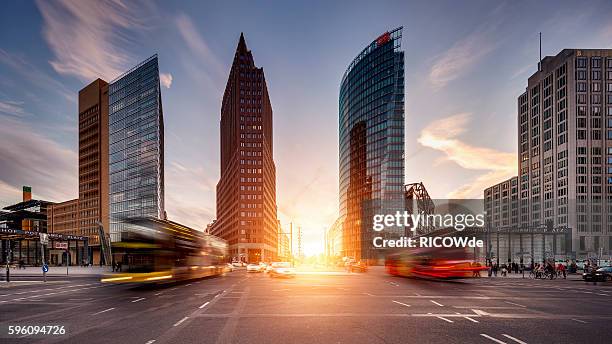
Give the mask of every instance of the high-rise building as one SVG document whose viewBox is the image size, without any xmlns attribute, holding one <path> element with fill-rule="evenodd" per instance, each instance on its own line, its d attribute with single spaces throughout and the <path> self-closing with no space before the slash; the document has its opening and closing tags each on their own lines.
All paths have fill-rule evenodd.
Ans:
<svg viewBox="0 0 612 344">
<path fill-rule="evenodd" d="M 339 98 L 339 178 L 340 220 L 343 225 L 342 246 L 343 255 L 357 258 L 363 257 L 362 246 L 367 241 L 362 230 L 364 206 L 368 203 L 369 211 L 377 212 L 382 205 L 403 209 L 404 198 L 404 53 L 401 49 L 402 27 L 383 34 L 365 47 L 350 64 L 342 79 Z"/>
<path fill-rule="evenodd" d="M 565 49 L 555 56 L 547 56 L 541 62 L 539 70 L 529 78 L 526 91 L 518 97 L 518 153 L 520 213 L 519 225 L 524 228 L 542 226 L 550 228 L 565 227 L 572 230 L 572 249 L 578 259 L 595 257 L 612 251 L 612 206 L 610 201 L 612 197 L 612 49 Z M 546 243 L 546 250 L 551 250 L 565 243 Z"/>
<path fill-rule="evenodd" d="M 241 34 L 223 97 L 220 122 L 221 176 L 217 186 L 217 221 L 212 229 L 214 234 L 228 241 L 231 258 L 252 262 L 273 260 L 277 254 L 278 243 L 277 226 L 275 165 L 273 159 L 273 133 L 272 110 L 263 69 L 255 66 L 252 54 L 247 48 L 244 36 Z"/>
<path fill-rule="evenodd" d="M 89 237 L 89 245 L 92 255 L 93 262 L 99 262 L 100 245 L 98 227 L 101 223 L 105 233 L 109 233 L 109 120 L 108 83 L 98 78 L 79 92 L 79 191 L 78 216 L 79 232 L 75 234 Z"/>
<path fill-rule="evenodd" d="M 122 218 L 139 217 L 151 217 L 165 220 L 164 195 L 164 128 L 158 64 L 158 58 L 155 54 L 109 84 L 109 177 L 110 231 L 111 241 L 120 241 L 124 226 L 121 222 Z"/>
</svg>

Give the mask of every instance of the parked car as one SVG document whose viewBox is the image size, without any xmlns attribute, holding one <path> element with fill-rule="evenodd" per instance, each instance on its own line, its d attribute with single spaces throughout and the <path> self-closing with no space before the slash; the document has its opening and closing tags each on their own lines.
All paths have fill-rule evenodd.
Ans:
<svg viewBox="0 0 612 344">
<path fill-rule="evenodd" d="M 233 262 L 232 265 L 233 267 L 238 268 L 243 266 L 243 263 L 241 262 Z"/>
<path fill-rule="evenodd" d="M 234 271 L 234 266 L 233 264 L 227 263 L 226 266 L 226 271 L 230 272 Z"/>
<path fill-rule="evenodd" d="M 583 279 L 586 281 L 602 281 L 600 282 L 612 281 L 612 266 L 609 266 L 605 267 L 601 267 L 596 269 L 592 269 L 591 271 L 583 273 Z"/>
<path fill-rule="evenodd" d="M 293 268 L 289 262 L 276 262 L 271 264 L 272 267 L 269 273 L 270 277 L 295 277 L 295 268 Z"/>
<path fill-rule="evenodd" d="M 262 270 L 260 265 L 258 264 L 250 263 L 252 264 L 248 264 L 246 268 L 247 272 L 261 272 Z"/>
</svg>

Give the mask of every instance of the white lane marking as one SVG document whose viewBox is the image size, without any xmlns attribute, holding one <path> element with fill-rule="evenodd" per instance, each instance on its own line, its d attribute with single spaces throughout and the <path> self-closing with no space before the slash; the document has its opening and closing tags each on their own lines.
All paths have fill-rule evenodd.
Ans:
<svg viewBox="0 0 612 344">
<path fill-rule="evenodd" d="M 375 296 L 373 294 L 367 293 L 362 293 L 369 296 Z"/>
<path fill-rule="evenodd" d="M 438 318 L 447 322 L 452 323 L 453 323 L 453 321 L 444 317 L 440 316 L 436 316 L 436 318 Z"/>
<path fill-rule="evenodd" d="M 429 301 L 441 307 L 445 306 L 444 305 L 433 300 L 431 300 Z"/>
<path fill-rule="evenodd" d="M 480 335 L 497 343 L 502 344 L 507 344 L 507 343 L 490 336 L 486 334 L 482 333 Z"/>
<path fill-rule="evenodd" d="M 116 309 L 113 307 L 111 308 L 109 308 L 105 310 L 97 312 L 97 313 L 92 314 L 92 315 L 96 315 L 110 311 Z"/>
<path fill-rule="evenodd" d="M 400 302 L 393 300 L 392 301 L 392 302 L 408 307 L 410 307 L 410 305 Z"/>
<path fill-rule="evenodd" d="M 571 320 L 581 323 L 588 323 L 585 321 L 581 320 L 572 318 Z"/>
<path fill-rule="evenodd" d="M 162 294 L 162 292 L 160 292 L 153 295 L 158 296 Z"/>
<path fill-rule="evenodd" d="M 503 336 L 516 342 L 516 343 L 523 344 L 527 344 L 527 343 L 523 341 L 511 336 L 506 334 L 502 334 L 502 336 Z"/>
<path fill-rule="evenodd" d="M 479 323 L 480 322 L 472 318 L 465 316 L 467 317 L 463 317 L 466 319 L 470 321 L 475 323 Z"/>
<path fill-rule="evenodd" d="M 145 298 L 139 298 L 130 302 L 135 303 L 140 301 L 145 300 Z"/>
<path fill-rule="evenodd" d="M 221 294 L 217 294 L 213 297 L 215 298 L 219 296 Z"/>
<path fill-rule="evenodd" d="M 595 295 L 604 296 L 608 296 L 610 295 L 602 293 L 598 293 Z"/>
<path fill-rule="evenodd" d="M 524 308 L 528 307 L 527 306 L 520 304 L 508 301 L 503 301 L 506 303 L 512 305 L 518 306 Z"/>
<path fill-rule="evenodd" d="M 206 302 L 200 306 L 199 305 L 199 309 L 201 309 L 207 306 L 210 302 L 206 301 L 208 302 Z"/>
<path fill-rule="evenodd" d="M 184 318 L 180 320 L 176 323 L 173 325 L 175 327 L 179 325 L 183 322 L 189 318 L 190 317 L 184 317 Z"/>
<path fill-rule="evenodd" d="M 144 344 L 151 344 L 157 341 L 154 339 L 148 341 Z"/>
<path fill-rule="evenodd" d="M 191 285 L 191 283 L 190 283 L 189 283 L 184 286 L 186 287 Z"/>
</svg>

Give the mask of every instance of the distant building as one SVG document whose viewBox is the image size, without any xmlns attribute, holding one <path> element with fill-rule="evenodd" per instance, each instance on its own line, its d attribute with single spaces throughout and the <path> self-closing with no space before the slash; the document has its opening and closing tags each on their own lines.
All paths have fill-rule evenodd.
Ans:
<svg viewBox="0 0 612 344">
<path fill-rule="evenodd" d="M 282 261 L 290 261 L 292 253 L 291 250 L 291 241 L 289 237 L 285 231 L 284 233 L 279 220 L 278 222 L 278 247 L 277 260 Z"/>
<path fill-rule="evenodd" d="M 331 227 L 327 230 L 326 235 L 326 256 L 330 258 L 341 258 L 346 255 L 344 255 L 342 244 L 343 235 L 342 231 L 343 225 L 341 218 L 337 218 Z"/>
<path fill-rule="evenodd" d="M 484 192 L 484 209 L 486 213 L 485 223 L 492 228 L 508 228 L 517 226 L 519 217 L 519 208 L 518 177 L 513 177 L 509 179 L 488 188 Z"/>
<path fill-rule="evenodd" d="M 113 242 L 121 240 L 121 234 L 125 228 L 121 219 L 135 217 L 151 217 L 159 219 L 165 219 L 164 190 L 164 129 L 162 105 L 159 76 L 158 58 L 155 54 L 109 84 L 109 171 L 110 235 Z"/>
<path fill-rule="evenodd" d="M 79 198 L 71 200 L 53 204 L 48 207 L 47 218 L 47 225 L 50 233 L 54 233 L 70 235 L 80 235 L 79 218 Z"/>
<path fill-rule="evenodd" d="M 273 157 L 273 114 L 263 69 L 256 67 L 251 51 L 247 49 L 244 37 L 241 33 L 222 101 L 220 128 L 221 166 L 221 176 L 217 186 L 217 220 L 212 233 L 228 241 L 230 256 L 234 259 L 244 259 L 250 262 L 274 260 L 277 254 L 278 246 L 276 199 L 276 172 Z"/>
<path fill-rule="evenodd" d="M 384 33 L 365 47 L 350 64 L 342 78 L 339 99 L 339 196 L 340 204 L 339 215 L 343 220 L 343 232 L 342 247 L 343 255 L 358 258 L 365 258 L 370 252 L 362 252 L 363 245 L 371 245 L 367 237 L 367 233 L 362 232 L 364 212 L 382 212 L 381 207 L 394 207 L 399 210 L 404 208 L 404 53 L 401 49 L 402 27 Z"/>
</svg>

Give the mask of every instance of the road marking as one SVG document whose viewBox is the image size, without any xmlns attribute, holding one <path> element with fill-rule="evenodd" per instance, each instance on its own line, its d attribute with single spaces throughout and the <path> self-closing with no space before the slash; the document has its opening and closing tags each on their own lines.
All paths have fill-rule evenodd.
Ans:
<svg viewBox="0 0 612 344">
<path fill-rule="evenodd" d="M 480 335 L 497 343 L 502 344 L 507 344 L 507 343 L 490 336 L 486 334 L 482 333 Z"/>
<path fill-rule="evenodd" d="M 527 343 L 523 341 L 511 336 L 506 334 L 503 334 L 501 335 L 516 342 L 520 344 L 527 344 Z"/>
<path fill-rule="evenodd" d="M 517 306 L 521 307 L 526 308 L 527 306 L 521 304 L 515 303 L 508 301 L 503 301 L 508 304 Z"/>
<path fill-rule="evenodd" d="M 433 300 L 431 300 L 429 301 L 441 307 L 445 306 L 444 305 Z"/>
<path fill-rule="evenodd" d="M 157 340 L 153 339 L 148 341 L 144 344 L 151 344 L 155 342 Z"/>
<path fill-rule="evenodd" d="M 375 296 L 373 294 L 367 293 L 362 293 L 369 296 Z"/>
<path fill-rule="evenodd" d="M 140 301 L 145 300 L 145 298 L 139 298 L 130 302 L 135 303 Z"/>
<path fill-rule="evenodd" d="M 393 300 L 392 301 L 392 302 L 408 307 L 410 307 L 410 305 L 400 302 Z"/>
<path fill-rule="evenodd" d="M 107 309 L 93 314 L 91 315 L 96 315 L 110 311 L 116 309 L 114 307 Z"/>
<path fill-rule="evenodd" d="M 153 295 L 158 296 L 162 294 L 162 292 L 160 292 Z"/>
<path fill-rule="evenodd" d="M 581 323 L 586 323 L 588 322 L 581 320 L 577 319 L 573 319 L 573 317 L 571 320 Z"/>
<path fill-rule="evenodd" d="M 180 320 L 176 323 L 173 326 L 175 327 L 179 325 L 189 318 L 190 317 L 184 317 L 184 318 Z"/>
<path fill-rule="evenodd" d="M 475 323 L 479 323 L 480 322 L 476 320 L 466 316 L 467 317 L 463 317 L 466 319 L 470 321 Z"/>
<path fill-rule="evenodd" d="M 595 295 L 604 296 L 608 296 L 610 295 L 602 293 L 598 293 Z"/>
<path fill-rule="evenodd" d="M 210 302 L 206 301 L 208 302 L 206 302 L 200 306 L 199 305 L 199 309 L 201 309 L 207 306 Z"/>
<path fill-rule="evenodd" d="M 438 318 L 447 322 L 452 323 L 453 323 L 453 321 L 444 317 L 440 316 L 436 316 L 436 318 Z"/>
<path fill-rule="evenodd" d="M 190 283 L 188 284 L 186 284 L 185 287 L 190 286 L 192 284 Z"/>
</svg>

